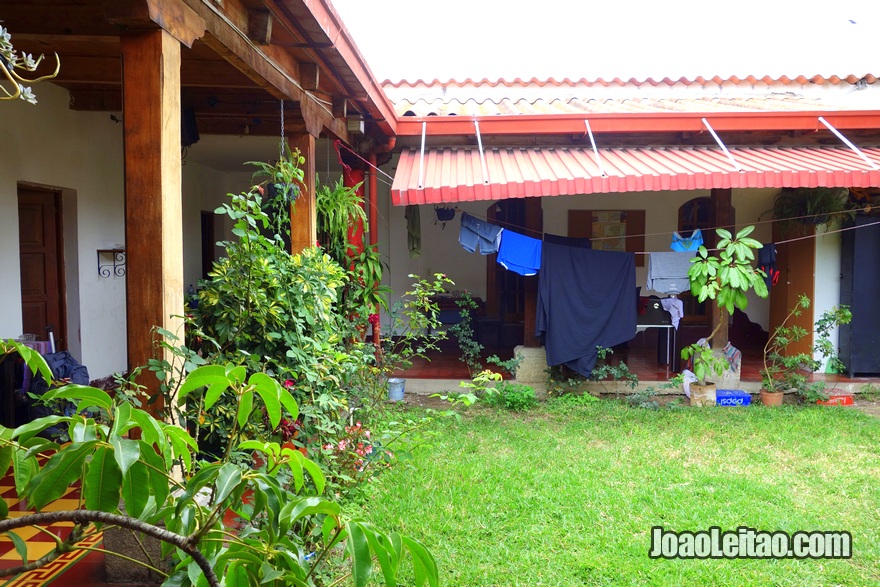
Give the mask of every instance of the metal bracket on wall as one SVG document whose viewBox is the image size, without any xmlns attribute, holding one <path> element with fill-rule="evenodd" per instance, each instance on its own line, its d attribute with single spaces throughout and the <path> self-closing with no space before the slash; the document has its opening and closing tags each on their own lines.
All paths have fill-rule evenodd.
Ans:
<svg viewBox="0 0 880 587">
<path fill-rule="evenodd" d="M 97 249 L 98 267 L 98 273 L 101 278 L 118 277 L 124 277 L 126 273 L 126 251 L 123 249 Z"/>
</svg>

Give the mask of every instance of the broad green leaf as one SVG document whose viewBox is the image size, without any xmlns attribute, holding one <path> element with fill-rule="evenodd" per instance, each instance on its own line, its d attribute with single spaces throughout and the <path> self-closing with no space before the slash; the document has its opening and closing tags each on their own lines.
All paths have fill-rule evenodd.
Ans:
<svg viewBox="0 0 880 587">
<path fill-rule="evenodd" d="M 254 391 L 251 389 L 247 389 L 241 396 L 239 400 L 237 416 L 237 420 L 240 427 L 244 427 L 247 423 L 253 410 L 254 396 Z"/>
<path fill-rule="evenodd" d="M 150 474 L 145 464 L 139 461 L 135 461 L 129 468 L 123 479 L 121 491 L 125 506 L 125 510 L 128 515 L 138 518 L 144 513 L 150 496 Z"/>
<path fill-rule="evenodd" d="M 169 485 L 167 475 L 167 470 L 164 459 L 161 455 L 157 454 L 152 446 L 143 441 L 138 441 L 140 448 L 140 458 L 146 467 L 150 477 L 150 481 L 149 485 L 156 499 L 157 507 L 161 508 L 164 505 L 169 493 Z"/>
<path fill-rule="evenodd" d="M 249 380 L 249 384 L 252 385 L 263 401 L 265 405 L 272 429 L 277 428 L 280 423 L 281 417 L 281 406 L 280 397 L 282 388 L 276 381 L 263 373 L 254 373 Z"/>
<path fill-rule="evenodd" d="M 74 418 L 63 416 L 53 415 L 40 418 L 20 426 L 15 429 L 12 434 L 12 438 L 17 438 L 19 442 L 23 442 L 31 438 L 38 433 L 48 428 L 63 422 L 71 422 Z"/>
<path fill-rule="evenodd" d="M 220 468 L 215 486 L 216 488 L 215 503 L 222 503 L 242 482 L 242 471 L 238 466 L 232 463 L 226 463 Z"/>
<path fill-rule="evenodd" d="M 48 461 L 41 471 L 31 478 L 27 488 L 29 505 L 39 510 L 56 499 L 60 498 L 74 481 L 82 477 L 85 460 L 93 451 L 97 441 L 91 441 L 76 445 L 71 445 L 54 454 Z"/>
<path fill-rule="evenodd" d="M 10 538 L 14 545 L 16 551 L 22 560 L 22 564 L 27 564 L 29 561 L 27 551 L 27 547 L 25 541 L 14 531 L 9 531 L 6 535 Z"/>
<path fill-rule="evenodd" d="M 399 563 L 399 559 L 390 542 L 385 536 L 381 534 L 374 528 L 366 524 L 361 524 L 360 526 L 376 558 L 385 580 L 386 587 L 396 587 L 396 579 Z"/>
<path fill-rule="evenodd" d="M 755 225 L 750 225 L 745 227 L 738 232 L 736 236 L 736 240 L 742 240 L 750 234 L 755 230 Z"/>
<path fill-rule="evenodd" d="M 217 478 L 221 465 L 218 463 L 213 463 L 203 467 L 190 478 L 186 485 L 186 491 L 180 496 L 178 504 L 182 504 L 187 501 L 192 499 L 201 489 L 211 483 Z"/>
<path fill-rule="evenodd" d="M 206 394 L 205 392 L 204 405 L 205 409 L 209 409 L 219 400 L 222 395 L 229 387 L 228 379 L 223 381 L 211 384 L 208 388 Z"/>
<path fill-rule="evenodd" d="M 38 462 L 34 456 L 27 456 L 28 451 L 21 449 L 15 449 L 12 456 L 13 464 L 13 472 L 17 495 L 24 496 L 28 485 L 33 477 L 39 470 Z"/>
<path fill-rule="evenodd" d="M 109 395 L 104 391 L 93 387 L 74 384 L 69 384 L 57 389 L 50 389 L 43 395 L 46 400 L 66 399 L 79 402 L 77 410 L 78 412 L 90 407 L 96 407 L 101 408 L 109 412 L 112 406 L 112 400 Z"/>
<path fill-rule="evenodd" d="M 431 587 L 439 587 L 439 575 L 436 560 L 426 547 L 414 539 L 402 536 L 402 541 L 413 557 L 414 568 L 415 572 L 415 586 L 419 587 L 424 584 L 426 580 Z"/>
<path fill-rule="evenodd" d="M 732 235 L 728 230 L 721 228 L 717 229 L 716 230 L 716 234 L 723 239 L 728 239 L 729 241 L 732 237 Z"/>
<path fill-rule="evenodd" d="M 7 341 L 15 347 L 17 353 L 28 366 L 33 373 L 38 373 L 42 376 L 44 381 L 48 382 L 53 380 L 53 375 L 44 357 L 37 351 L 25 345 L 11 339 Z"/>
<path fill-rule="evenodd" d="M 287 389 L 281 389 L 280 400 L 282 405 L 289 415 L 291 419 L 296 420 L 299 415 L 299 411 L 298 406 L 293 396 Z"/>
<path fill-rule="evenodd" d="M 118 510 L 122 480 L 122 474 L 114 457 L 112 449 L 100 446 L 95 452 L 87 466 L 87 470 L 82 488 L 86 509 L 113 513 Z"/>
<path fill-rule="evenodd" d="M 372 560 L 370 554 L 369 544 L 363 531 L 356 522 L 349 522 L 347 526 L 349 535 L 348 541 L 346 543 L 346 549 L 351 557 L 351 571 L 353 580 L 356 587 L 365 587 L 370 577 L 372 569 Z"/>
<path fill-rule="evenodd" d="M 132 409 L 131 405 L 126 402 L 122 402 L 117 407 L 115 411 L 113 423 L 110 434 L 112 435 L 121 436 L 131 428 L 129 421 L 131 417 Z"/>
<path fill-rule="evenodd" d="M 74 423 L 71 434 L 71 440 L 75 443 L 79 443 L 97 440 L 97 429 L 94 420 L 88 419 L 80 419 Z"/>
<path fill-rule="evenodd" d="M 231 382 L 227 376 L 225 367 L 221 365 L 206 365 L 200 367 L 188 374 L 179 391 L 179 401 L 183 400 L 187 394 L 193 390 L 203 387 L 207 387 L 216 383 L 221 383 L 229 386 Z"/>
<path fill-rule="evenodd" d="M 0 476 L 5 475 L 9 468 L 12 462 L 12 453 L 14 449 L 10 443 L 12 437 L 13 429 L 7 428 L 0 426 Z"/>
<path fill-rule="evenodd" d="M 131 413 L 130 418 L 135 421 L 140 429 L 142 440 L 151 445 L 155 444 L 159 445 L 160 450 L 164 451 L 166 440 L 158 421 L 151 415 L 144 410 L 134 409 Z"/>
<path fill-rule="evenodd" d="M 187 431 L 172 425 L 164 425 L 163 428 L 174 450 L 174 456 L 183 460 L 186 472 L 192 470 L 192 456 L 190 450 L 197 451 L 198 447 L 194 440 Z"/>
<path fill-rule="evenodd" d="M 114 450 L 114 456 L 121 472 L 124 477 L 127 474 L 129 469 L 140 457 L 140 449 L 138 441 L 121 438 L 117 436 L 111 436 L 109 440 Z"/>
<path fill-rule="evenodd" d="M 8 518 L 9 513 L 9 509 L 5 499 L 0 499 L 0 519 L 4 519 Z"/>
</svg>

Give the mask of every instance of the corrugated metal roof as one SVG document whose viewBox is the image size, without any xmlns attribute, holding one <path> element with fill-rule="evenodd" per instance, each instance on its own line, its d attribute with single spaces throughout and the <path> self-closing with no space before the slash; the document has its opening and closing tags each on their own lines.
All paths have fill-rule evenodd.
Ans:
<svg viewBox="0 0 880 587">
<path fill-rule="evenodd" d="M 463 201 L 601 193 L 728 188 L 839 187 L 867 187 L 880 185 L 880 170 L 874 169 L 847 147 L 731 147 L 730 152 L 741 169 L 736 170 L 720 147 L 682 147 L 648 148 L 599 148 L 599 168 L 593 150 L 586 148 L 485 148 L 485 168 L 477 148 L 433 148 L 426 150 L 423 161 L 419 150 L 407 149 L 401 152 L 391 191 L 394 205 L 449 203 Z M 874 163 L 880 163 L 880 148 L 868 148 L 862 150 Z"/>
<path fill-rule="evenodd" d="M 623 79 L 618 77 L 608 80 L 601 78 L 592 79 L 582 78 L 577 79 L 565 78 L 558 80 L 552 77 L 547 79 L 531 78 L 527 79 L 517 78 L 510 80 L 503 79 L 490 80 L 486 78 L 475 80 L 468 78 L 464 80 L 451 79 L 444 82 L 438 79 L 409 81 L 403 80 L 396 82 L 386 80 L 381 83 L 386 88 L 429 86 L 503 86 L 507 87 L 524 86 L 568 86 L 575 85 L 598 86 L 653 86 L 696 85 L 700 86 L 747 83 L 753 85 L 760 83 L 768 85 L 803 85 L 808 83 L 821 85 L 828 84 L 836 85 L 844 83 L 855 84 L 862 80 L 871 85 L 879 79 L 872 74 L 850 74 L 845 76 L 827 76 L 817 75 L 808 77 L 801 75 L 792 77 L 784 76 L 767 76 L 757 77 L 752 75 L 741 78 L 737 76 L 724 77 L 716 76 L 709 78 L 699 76 L 692 78 L 682 77 L 674 79 L 667 77 L 657 80 L 650 78 L 633 78 Z"/>
</svg>

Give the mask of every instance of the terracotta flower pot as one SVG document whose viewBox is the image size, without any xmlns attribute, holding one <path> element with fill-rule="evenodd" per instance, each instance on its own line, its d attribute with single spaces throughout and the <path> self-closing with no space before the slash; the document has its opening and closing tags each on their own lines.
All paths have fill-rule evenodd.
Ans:
<svg viewBox="0 0 880 587">
<path fill-rule="evenodd" d="M 784 392 L 780 391 L 774 392 L 768 391 L 764 389 L 760 389 L 760 395 L 761 401 L 763 406 L 782 406 L 784 397 Z"/>
</svg>

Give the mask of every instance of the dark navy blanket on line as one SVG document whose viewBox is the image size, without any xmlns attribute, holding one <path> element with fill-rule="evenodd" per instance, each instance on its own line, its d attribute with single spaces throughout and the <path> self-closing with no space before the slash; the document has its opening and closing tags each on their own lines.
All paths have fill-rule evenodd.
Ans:
<svg viewBox="0 0 880 587">
<path fill-rule="evenodd" d="M 536 336 L 544 343 L 548 365 L 555 366 L 564 364 L 588 378 L 597 360 L 597 346 L 612 347 L 632 339 L 635 334 L 637 309 L 634 301 L 635 281 L 635 262 L 633 253 L 594 250 L 566 246 L 544 241 L 538 291 L 536 325 Z"/>
</svg>

